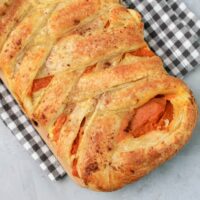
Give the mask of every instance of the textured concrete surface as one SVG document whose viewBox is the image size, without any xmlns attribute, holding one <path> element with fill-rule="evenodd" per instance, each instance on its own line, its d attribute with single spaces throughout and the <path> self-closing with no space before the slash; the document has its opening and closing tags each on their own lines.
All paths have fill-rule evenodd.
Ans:
<svg viewBox="0 0 200 200">
<path fill-rule="evenodd" d="M 99 193 L 80 188 L 76 185 L 67 177 L 58 182 L 51 182 L 48 178 L 42 171 L 37 164 L 18 143 L 18 141 L 11 134 L 7 128 L 0 122 L 0 200 L 70 200 L 74 199 L 93 200 L 106 200 L 110 199 L 121 200 L 183 200 L 200 200 L 200 121 L 189 144 L 174 158 L 141 180 L 118 191 L 110 193 Z M 199 85 L 200 81 L 200 66 L 195 71 L 188 75 L 185 79 L 192 89 L 199 105 L 200 105 L 200 89 Z M 200 17 L 199 9 L 200 9 L 200 0 L 185 0 L 189 7 Z"/>
</svg>

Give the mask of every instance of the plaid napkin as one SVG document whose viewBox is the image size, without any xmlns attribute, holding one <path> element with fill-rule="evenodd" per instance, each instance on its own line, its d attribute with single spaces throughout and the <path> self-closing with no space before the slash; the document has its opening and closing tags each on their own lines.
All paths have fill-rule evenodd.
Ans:
<svg viewBox="0 0 200 200">
<path fill-rule="evenodd" d="M 123 3 L 130 8 L 135 8 L 142 14 L 145 25 L 145 38 L 151 47 L 163 60 L 167 71 L 171 74 L 182 78 L 189 72 L 194 69 L 198 65 L 200 65 L 200 21 L 195 16 L 187 7 L 183 2 L 175 0 L 124 0 Z M 47 146 L 40 137 L 20 109 L 17 104 L 0 80 L 0 117 L 6 125 L 29 153 L 30 153 L 34 160 L 37 160 L 40 166 L 48 175 L 51 180 L 56 180 L 66 175 L 63 169 L 51 152 Z"/>
<path fill-rule="evenodd" d="M 124 2 L 128 7 L 136 9 L 142 14 L 145 26 L 145 38 L 148 43 L 153 50 L 162 58 L 165 65 L 166 70 L 172 75 L 177 76 L 181 78 L 196 67 L 200 62 L 200 22 L 195 16 L 187 7 L 184 3 L 178 0 L 125 0 Z"/>
</svg>

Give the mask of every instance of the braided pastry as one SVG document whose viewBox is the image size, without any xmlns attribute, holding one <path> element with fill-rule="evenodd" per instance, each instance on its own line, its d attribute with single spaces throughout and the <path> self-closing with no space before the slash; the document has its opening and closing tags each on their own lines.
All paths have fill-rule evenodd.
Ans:
<svg viewBox="0 0 200 200">
<path fill-rule="evenodd" d="M 187 86 L 180 80 L 170 76 L 165 72 L 161 59 L 152 52 L 144 40 L 143 27 L 139 13 L 125 8 L 116 0 L 3 0 L 0 4 L 0 58 L 1 76 L 5 83 L 35 127 L 57 157 L 70 176 L 81 185 L 95 190 L 108 191 L 115 190 L 142 177 L 173 156 L 187 142 L 190 137 L 197 118 L 197 108 L 193 97 Z"/>
</svg>

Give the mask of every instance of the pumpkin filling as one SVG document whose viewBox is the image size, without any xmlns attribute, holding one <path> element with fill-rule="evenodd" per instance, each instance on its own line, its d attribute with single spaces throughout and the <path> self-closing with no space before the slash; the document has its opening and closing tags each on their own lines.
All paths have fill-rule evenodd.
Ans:
<svg viewBox="0 0 200 200">
<path fill-rule="evenodd" d="M 72 175 L 78 177 L 79 177 L 79 176 L 77 168 L 77 159 L 74 159 L 73 162 L 72 171 Z"/>
<path fill-rule="evenodd" d="M 132 55 L 142 57 L 151 57 L 155 56 L 154 52 L 152 52 L 148 47 L 145 47 L 141 48 L 131 52 Z"/>
<path fill-rule="evenodd" d="M 53 77 L 54 76 L 46 76 L 48 77 L 39 78 L 34 80 L 33 82 L 31 94 L 32 93 L 36 92 L 48 86 L 51 81 Z"/>
<path fill-rule="evenodd" d="M 77 135 L 72 145 L 71 152 L 71 154 L 76 154 L 77 151 L 79 146 L 80 140 L 81 140 L 84 133 L 84 127 L 86 118 L 84 117 L 80 125 L 80 127 Z"/>
<path fill-rule="evenodd" d="M 56 121 L 54 125 L 53 134 L 53 139 L 56 143 L 57 142 L 60 136 L 60 132 L 63 126 L 67 119 L 67 115 L 64 113 L 62 113 L 58 118 Z"/>
<path fill-rule="evenodd" d="M 80 143 L 84 133 L 84 127 L 86 119 L 86 117 L 84 117 L 80 125 L 80 126 L 77 136 L 74 141 L 72 145 L 71 152 L 72 155 L 76 154 L 78 150 L 79 146 Z M 79 177 L 78 171 L 77 168 L 77 163 L 78 161 L 76 157 L 73 161 L 72 166 L 72 175 L 78 177 Z"/>
<path fill-rule="evenodd" d="M 163 130 L 167 128 L 172 120 L 173 120 L 173 106 L 169 100 L 168 100 L 163 96 L 159 96 L 152 99 L 148 102 L 135 110 L 134 115 L 130 117 L 127 124 L 126 122 L 126 127 L 122 129 L 125 132 L 131 133 L 135 138 L 139 137 L 151 131 L 156 130 Z"/>
</svg>

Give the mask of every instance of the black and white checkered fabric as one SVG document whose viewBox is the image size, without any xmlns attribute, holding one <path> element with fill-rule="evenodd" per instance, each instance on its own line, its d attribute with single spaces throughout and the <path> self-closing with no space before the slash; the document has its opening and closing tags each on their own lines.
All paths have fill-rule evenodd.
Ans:
<svg viewBox="0 0 200 200">
<path fill-rule="evenodd" d="M 5 87 L 2 82 L 1 80 L 0 83 L 0 116 L 3 121 L 7 127 L 11 130 L 14 135 L 20 142 L 27 151 L 29 151 L 33 159 L 39 161 L 39 164 L 42 169 L 47 172 L 49 178 L 52 180 L 58 179 L 65 175 L 64 171 L 54 156 L 38 134 L 34 129 L 31 124 L 26 117 L 22 112 L 16 102 Z"/>
<path fill-rule="evenodd" d="M 124 0 L 123 3 L 128 7 L 137 9 L 142 14 L 145 26 L 145 38 L 151 47 L 163 60 L 166 68 L 169 73 L 176 76 L 183 77 L 197 66 L 200 65 L 200 22 L 190 10 L 186 6 L 183 2 L 175 0 Z M 19 107 L 1 81 L 0 82 L 0 116 L 2 120 L 24 147 L 28 151 L 29 151 L 34 160 L 37 160 L 40 166 L 48 175 L 51 180 L 56 180 L 66 175 L 63 169 L 46 145 L 34 129 Z"/>
<path fill-rule="evenodd" d="M 200 64 L 200 22 L 195 16 L 187 7 L 184 3 L 178 0 L 124 0 L 124 2 L 128 7 L 137 9 L 141 13 L 143 17 L 145 28 L 145 38 L 148 43 L 151 47 L 163 60 L 167 71 L 171 74 L 182 78 L 189 72 L 195 68 L 196 66 Z"/>
</svg>

